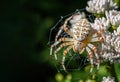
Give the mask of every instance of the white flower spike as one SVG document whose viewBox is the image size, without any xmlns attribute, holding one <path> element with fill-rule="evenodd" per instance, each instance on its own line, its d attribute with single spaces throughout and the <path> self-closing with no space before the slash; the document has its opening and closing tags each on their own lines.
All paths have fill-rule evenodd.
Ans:
<svg viewBox="0 0 120 82">
<path fill-rule="evenodd" d="M 115 81 L 114 77 L 113 77 L 107 76 L 109 77 L 103 77 L 103 78 L 102 82 L 115 82 Z"/>
<path fill-rule="evenodd" d="M 107 19 L 103 17 L 101 18 L 96 18 L 94 21 L 94 23 L 91 23 L 92 28 L 93 28 L 99 31 L 99 30 L 104 29 L 104 30 L 108 30 L 110 26 L 109 20 L 105 20 Z"/>
<path fill-rule="evenodd" d="M 117 3 L 115 3 L 111 0 L 90 0 L 89 2 L 88 0 L 88 4 L 87 2 L 88 6 L 86 8 L 87 11 L 91 13 L 100 14 L 104 14 L 106 10 L 114 9 L 118 8 L 116 4 Z"/>
<path fill-rule="evenodd" d="M 102 48 L 100 53 L 101 57 L 101 59 L 102 57 L 104 61 L 108 60 L 109 61 L 112 63 L 118 59 L 120 59 L 120 36 L 118 36 L 113 33 L 107 32 L 105 35 L 106 38 L 103 44 L 102 43 Z"/>
<path fill-rule="evenodd" d="M 107 19 L 110 21 L 111 25 L 115 26 L 119 26 L 120 24 L 120 11 L 114 10 L 109 10 L 111 11 L 106 11 L 105 14 Z"/>
</svg>

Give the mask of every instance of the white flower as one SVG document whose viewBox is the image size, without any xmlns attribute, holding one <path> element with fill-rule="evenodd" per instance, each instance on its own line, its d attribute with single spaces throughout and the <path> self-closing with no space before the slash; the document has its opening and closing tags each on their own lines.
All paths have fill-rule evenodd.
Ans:
<svg viewBox="0 0 120 82">
<path fill-rule="evenodd" d="M 111 11 L 106 11 L 105 14 L 107 19 L 110 21 L 111 25 L 115 26 L 119 26 L 120 24 L 120 11 L 114 10 L 109 10 Z"/>
<path fill-rule="evenodd" d="M 86 8 L 87 11 L 91 13 L 102 14 L 104 14 L 105 11 L 110 9 L 114 9 L 117 8 L 116 3 L 112 3 L 114 2 L 111 0 L 90 0 L 89 2 L 88 0 L 88 4 L 87 2 L 88 6 Z"/>
<path fill-rule="evenodd" d="M 103 77 L 103 78 L 102 82 L 115 82 L 115 81 L 114 77 L 113 77 L 107 76 L 109 77 Z"/>
<path fill-rule="evenodd" d="M 85 14 L 86 13 L 82 12 L 83 13 L 77 12 L 70 21 L 71 24 L 74 24 L 83 18 L 85 18 Z"/>
<path fill-rule="evenodd" d="M 113 34 L 115 33 L 106 32 L 105 36 L 105 40 L 103 44 L 102 43 L 102 48 L 100 52 L 101 58 L 104 58 L 102 59 L 106 61 L 107 60 L 111 62 L 112 63 L 118 59 L 120 59 L 120 36 L 117 36 Z"/>
<path fill-rule="evenodd" d="M 98 30 L 98 31 L 102 29 L 107 30 L 110 26 L 110 24 L 108 20 L 107 20 L 103 17 L 101 18 L 96 18 L 94 21 L 94 23 L 91 23 L 92 28 Z"/>
</svg>

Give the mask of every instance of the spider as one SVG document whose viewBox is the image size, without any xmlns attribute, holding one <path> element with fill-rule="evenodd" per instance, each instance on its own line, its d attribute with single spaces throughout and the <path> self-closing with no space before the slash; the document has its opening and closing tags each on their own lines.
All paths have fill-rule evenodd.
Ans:
<svg viewBox="0 0 120 82">
<path fill-rule="evenodd" d="M 93 70 L 94 66 L 94 57 L 97 61 L 97 70 L 99 69 L 100 61 L 99 54 L 98 56 L 97 48 L 93 43 L 101 42 L 105 40 L 104 39 L 101 35 L 104 31 L 102 28 L 100 31 L 98 31 L 92 28 L 90 23 L 87 18 L 83 17 L 82 18 L 80 13 L 76 13 L 74 14 L 66 19 L 64 23 L 60 28 L 60 29 L 57 34 L 55 40 L 55 41 L 51 46 L 50 52 L 50 56 L 52 56 L 52 51 L 55 46 L 59 45 L 55 51 L 54 52 L 55 60 L 57 60 L 57 55 L 58 51 L 60 51 L 63 47 L 67 46 L 67 47 L 63 52 L 62 62 L 61 63 L 64 71 L 65 69 L 66 73 L 67 71 L 64 64 L 65 60 L 65 58 L 68 52 L 69 52 L 72 48 L 74 52 L 77 52 L 81 54 L 83 53 L 86 48 L 87 53 L 88 51 L 88 55 L 90 62 L 91 66 L 90 70 L 90 74 Z M 58 38 L 60 35 L 62 31 L 63 30 L 70 36 L 72 36 L 68 38 L 66 37 L 62 37 L 58 39 Z M 66 26 L 68 26 L 68 22 L 71 22 L 71 27 L 70 29 Z"/>
</svg>

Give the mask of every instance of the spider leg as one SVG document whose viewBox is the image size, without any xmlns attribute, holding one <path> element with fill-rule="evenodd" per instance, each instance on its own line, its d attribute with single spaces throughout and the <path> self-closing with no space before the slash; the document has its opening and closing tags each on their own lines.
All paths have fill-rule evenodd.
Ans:
<svg viewBox="0 0 120 82">
<path fill-rule="evenodd" d="M 52 60 L 52 51 L 54 47 L 63 41 L 72 41 L 72 39 L 68 38 L 61 38 L 53 44 L 51 45 L 50 52 L 50 56 Z"/>
<path fill-rule="evenodd" d="M 84 52 L 85 48 L 82 48 L 79 53 L 82 54 Z"/>
<path fill-rule="evenodd" d="M 64 64 L 66 55 L 68 52 L 73 46 L 74 45 L 70 45 L 69 47 L 66 48 L 68 49 L 64 50 L 63 55 L 62 64 L 63 70 L 67 72 L 67 71 Z"/>
<path fill-rule="evenodd" d="M 60 29 L 57 34 L 55 38 L 55 41 L 57 41 L 57 39 L 61 33 L 62 31 L 63 30 L 71 36 L 74 36 L 72 34 L 67 27 L 67 25 L 68 21 L 74 16 L 70 16 L 70 17 L 66 19 L 64 23 L 60 28 Z"/>
<path fill-rule="evenodd" d="M 94 52 L 95 56 L 97 60 L 97 72 L 99 70 L 100 62 L 99 55 L 98 57 L 97 49 L 94 45 L 89 43 L 88 45 Z"/>
<path fill-rule="evenodd" d="M 72 42 L 64 42 L 66 43 L 62 43 L 55 51 L 54 54 L 55 56 L 55 60 L 57 60 L 57 55 L 56 55 L 58 51 L 61 51 L 59 50 L 65 46 L 72 45 L 74 43 Z"/>
<path fill-rule="evenodd" d="M 60 29 L 57 34 L 55 38 L 55 41 L 57 41 L 57 39 L 61 33 L 63 29 L 63 26 L 61 26 Z"/>
<path fill-rule="evenodd" d="M 93 38 L 101 36 L 102 33 L 104 33 L 104 29 L 100 29 L 100 31 L 98 31 L 94 34 L 93 35 L 92 37 L 95 37 Z"/>
<path fill-rule="evenodd" d="M 93 58 L 93 53 L 88 46 L 87 48 L 86 46 L 86 49 L 88 53 L 90 60 L 91 65 L 90 72 L 91 74 L 92 72 L 94 67 Z"/>
<path fill-rule="evenodd" d="M 93 37 L 90 42 L 103 42 L 104 40 L 104 38 L 102 37 Z"/>
</svg>

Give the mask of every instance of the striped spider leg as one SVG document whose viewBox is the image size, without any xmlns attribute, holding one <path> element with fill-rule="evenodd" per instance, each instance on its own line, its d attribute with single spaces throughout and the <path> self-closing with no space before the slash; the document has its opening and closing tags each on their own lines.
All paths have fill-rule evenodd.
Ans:
<svg viewBox="0 0 120 82">
<path fill-rule="evenodd" d="M 72 43 L 73 39 L 67 38 L 60 38 L 58 41 L 57 39 L 61 33 L 63 29 L 68 35 L 69 35 L 73 37 L 75 37 L 73 35 L 67 27 L 67 24 L 70 19 L 73 19 L 71 18 L 75 15 L 73 15 L 71 16 L 65 20 L 64 24 L 60 27 L 60 29 L 57 34 L 55 38 L 55 43 L 51 45 L 50 54 L 51 57 L 52 55 L 52 51 L 54 47 L 62 42 L 66 41 L 64 42 L 66 43 L 61 44 L 60 47 L 57 48 L 54 53 L 55 59 L 56 61 L 57 59 L 57 55 L 56 55 L 59 50 L 64 47 L 69 45 L 73 45 L 74 44 L 73 41 Z M 63 62 L 65 61 L 65 57 L 63 57 L 62 62 L 63 69 L 66 70 Z M 69 48 L 70 50 L 70 47 L 66 49 L 63 54 L 64 54 L 64 56 L 67 54 L 68 50 Z M 71 41 L 71 42 L 70 42 L 70 41 Z"/>
<path fill-rule="evenodd" d="M 71 44 L 73 43 L 69 41 L 72 41 L 72 39 L 68 38 L 61 38 L 53 44 L 51 46 L 50 52 L 50 56 L 52 56 L 52 52 L 54 47 L 62 42 L 65 42 L 63 43 L 56 49 L 54 53 L 55 59 L 56 61 L 57 59 L 57 54 L 56 56 L 57 52 L 63 47 Z"/>
<path fill-rule="evenodd" d="M 90 60 L 91 66 L 90 73 L 92 73 L 94 67 L 94 63 L 93 60 L 94 62 L 93 57 L 95 56 L 97 60 L 97 72 L 99 69 L 100 63 L 100 59 L 97 51 L 98 51 L 95 45 L 94 45 L 90 42 L 97 42 L 95 43 L 102 42 L 103 42 L 105 38 L 100 35 L 105 31 L 102 29 L 101 30 L 93 34 L 92 37 L 91 41 L 88 43 L 88 47 L 86 47 L 86 49 L 88 53 Z"/>
<path fill-rule="evenodd" d="M 70 17 L 66 19 L 64 23 L 60 28 L 60 29 L 57 34 L 55 38 L 55 41 L 57 41 L 57 39 L 61 33 L 63 29 L 67 34 L 72 35 L 69 31 L 68 27 L 67 29 L 67 25 L 68 21 L 73 17 L 71 15 Z"/>
<path fill-rule="evenodd" d="M 70 31 L 67 27 L 67 25 L 68 21 L 72 20 L 73 21 L 75 22 L 76 21 L 75 19 L 76 17 L 78 21 L 79 20 L 83 17 L 81 17 L 81 13 L 79 12 L 76 13 L 66 19 L 64 23 L 60 28 L 60 29 L 57 34 L 55 38 L 55 40 L 56 42 L 58 38 L 62 31 L 63 30 L 68 34 L 73 37 L 74 37 L 73 34 L 72 35 Z M 83 13 L 82 12 L 82 14 L 83 14 Z M 74 17 L 75 17 L 75 18 L 74 19 Z M 75 20 L 75 21 L 74 21 L 74 20 Z"/>
<path fill-rule="evenodd" d="M 64 42 L 61 44 L 60 45 L 54 52 L 55 59 L 57 62 L 58 58 L 57 60 L 57 55 L 55 55 L 59 52 L 57 51 L 61 51 L 59 50 L 66 46 L 69 46 L 65 49 L 67 50 L 64 50 L 63 55 L 62 63 L 61 63 L 64 70 L 67 72 L 65 66 L 64 67 L 65 57 L 68 52 L 73 46 L 73 44 L 74 44 L 72 39 L 68 38 L 61 38 L 57 41 L 52 45 L 51 44 L 50 56 L 52 56 L 52 48 L 59 44 L 59 43 Z"/>
</svg>

